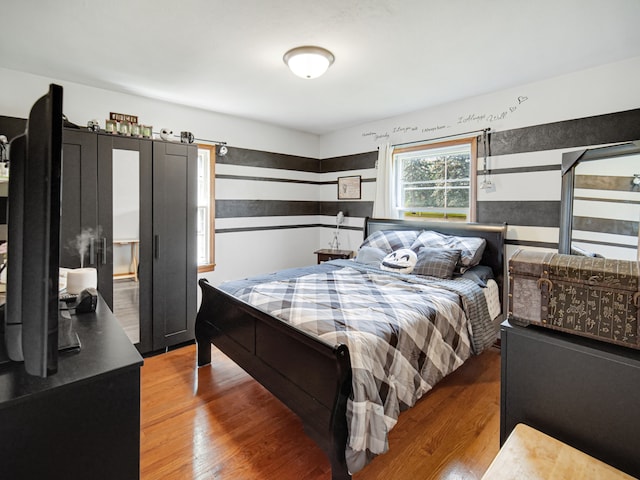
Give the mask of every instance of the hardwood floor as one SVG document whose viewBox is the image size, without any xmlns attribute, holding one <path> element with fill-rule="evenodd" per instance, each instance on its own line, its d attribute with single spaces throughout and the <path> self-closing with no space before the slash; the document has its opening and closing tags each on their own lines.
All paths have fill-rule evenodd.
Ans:
<svg viewBox="0 0 640 480">
<path fill-rule="evenodd" d="M 142 369 L 141 404 L 141 480 L 167 479 L 264 480 L 330 480 L 330 467 L 325 455 L 303 432 L 301 422 L 281 403 L 218 350 L 213 348 L 211 365 L 199 369 L 195 368 L 196 348 L 193 344 L 146 360 Z M 480 479 L 499 450 L 500 355 L 498 350 L 491 349 L 481 355 L 473 358 L 440 383 L 411 409 L 401 414 L 397 425 L 390 433 L 389 452 L 374 459 L 372 463 L 353 476 L 353 480 L 438 479 L 455 480 Z"/>
</svg>

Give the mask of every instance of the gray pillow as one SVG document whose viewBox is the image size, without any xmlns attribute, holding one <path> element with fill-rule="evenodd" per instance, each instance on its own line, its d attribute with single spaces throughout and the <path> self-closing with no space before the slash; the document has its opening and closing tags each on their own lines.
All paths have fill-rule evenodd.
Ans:
<svg viewBox="0 0 640 480">
<path fill-rule="evenodd" d="M 483 265 L 476 265 L 463 273 L 461 278 L 466 278 L 471 280 L 483 288 L 487 287 L 487 280 L 495 278 L 493 271 L 490 267 Z"/>
<path fill-rule="evenodd" d="M 426 230 L 421 233 L 411 247 L 412 250 L 418 251 L 420 247 L 441 248 L 445 248 L 456 249 L 460 251 L 460 257 L 459 264 L 462 268 L 462 272 L 467 269 L 476 265 L 480 262 L 486 245 L 486 239 L 477 237 L 462 237 L 450 235 L 446 235 L 438 232 Z"/>
<path fill-rule="evenodd" d="M 375 267 L 379 267 L 383 259 L 388 253 L 379 248 L 367 246 L 362 246 L 359 250 L 355 259 L 355 261 L 366 265 Z"/>
<path fill-rule="evenodd" d="M 418 259 L 412 274 L 431 276 L 446 279 L 452 278 L 454 269 L 460 258 L 460 250 L 448 248 L 440 248 L 420 247 L 417 253 Z"/>
</svg>

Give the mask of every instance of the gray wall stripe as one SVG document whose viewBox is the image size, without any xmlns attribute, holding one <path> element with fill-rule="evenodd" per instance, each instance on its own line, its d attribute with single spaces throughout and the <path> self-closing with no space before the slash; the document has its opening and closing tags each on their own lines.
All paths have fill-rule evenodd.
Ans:
<svg viewBox="0 0 640 480">
<path fill-rule="evenodd" d="M 596 241 L 581 239 L 576 238 L 575 241 L 587 244 L 600 245 L 608 246 L 611 247 L 624 248 L 636 251 L 637 250 L 637 246 L 635 245 L 631 245 L 615 243 Z"/>
<path fill-rule="evenodd" d="M 250 181 L 280 182 L 287 183 L 307 184 L 312 185 L 317 185 L 330 184 L 332 183 L 337 184 L 337 181 L 319 182 L 321 181 L 311 181 L 294 179 L 278 178 L 261 177 L 251 176 L 235 175 L 225 174 L 216 174 L 216 180 L 220 179 Z"/>
<path fill-rule="evenodd" d="M 514 201 L 481 201 L 477 202 L 477 221 L 480 223 L 501 223 L 505 222 L 509 225 L 551 227 L 559 227 L 560 217 L 560 201 Z"/>
<path fill-rule="evenodd" d="M 318 173 L 325 173 L 374 168 L 378 153 L 376 151 L 323 159 L 318 159 L 306 157 L 232 147 L 228 147 L 226 156 L 216 156 L 216 163 L 267 168 L 280 169 Z"/>
<path fill-rule="evenodd" d="M 574 201 L 580 200 L 581 201 L 605 202 L 619 204 L 629 204 L 633 205 L 640 204 L 640 200 L 633 200 L 617 199 L 609 198 L 589 197 L 575 196 Z"/>
<path fill-rule="evenodd" d="M 626 111 L 594 116 L 539 125 L 504 131 L 500 131 L 490 134 L 490 152 L 491 156 L 586 146 L 637 140 L 640 136 L 640 108 Z M 483 157 L 482 144 L 480 140 L 478 157 Z"/>
<path fill-rule="evenodd" d="M 575 230 L 596 232 L 613 234 L 630 236 L 634 237 L 638 237 L 638 222 L 634 221 L 602 218 L 589 217 L 573 216 L 573 229 Z"/>
<path fill-rule="evenodd" d="M 545 165 L 524 167 L 502 168 L 497 169 L 493 169 L 486 171 L 487 174 L 494 175 L 504 174 L 523 173 L 529 173 L 545 171 L 552 171 L 561 170 L 561 164 L 559 163 L 556 165 Z M 485 170 L 478 170 L 478 176 L 485 175 Z"/>
<path fill-rule="evenodd" d="M 230 200 L 218 199 L 215 204 L 216 212 L 216 218 L 234 218 L 249 217 L 282 216 L 336 215 L 338 211 L 343 211 L 346 216 L 355 217 L 364 217 L 372 215 L 373 202 L 367 201 L 336 201 L 330 202 L 308 201 L 264 200 Z"/>
<path fill-rule="evenodd" d="M 545 248 L 554 249 L 558 249 L 558 242 L 544 242 L 534 241 L 518 240 L 508 239 L 504 242 L 509 245 L 523 246 Z"/>
<path fill-rule="evenodd" d="M 325 181 L 313 181 L 293 179 L 264 177 L 249 176 L 225 174 L 216 174 L 216 179 L 242 180 L 253 181 L 281 182 L 286 183 L 293 183 L 315 185 L 328 185 L 332 184 L 337 185 L 337 180 Z M 361 182 L 375 182 L 377 178 L 361 178 Z"/>
<path fill-rule="evenodd" d="M 372 215 L 373 209 L 373 201 L 324 201 L 319 203 L 320 210 L 319 215 L 330 215 L 328 216 L 336 215 L 338 211 L 342 211 L 346 217 L 359 217 L 363 218 Z"/>
<path fill-rule="evenodd" d="M 274 200 L 228 200 L 220 199 L 215 201 L 216 218 L 262 217 L 265 216 L 305 216 L 318 214 L 318 201 L 296 201 Z"/>
<path fill-rule="evenodd" d="M 320 172 L 323 173 L 374 168 L 378 157 L 378 150 L 375 151 L 337 157 L 333 157 L 320 160 Z"/>
<path fill-rule="evenodd" d="M 308 228 L 324 228 L 335 229 L 335 225 L 315 224 L 300 224 L 296 225 L 285 225 L 263 226 L 247 227 L 225 228 L 216 229 L 215 234 L 259 231 L 276 230 L 291 229 Z M 341 226 L 340 230 L 364 231 L 362 227 Z"/>
<path fill-rule="evenodd" d="M 216 155 L 216 163 L 267 168 L 320 173 L 320 164 L 319 159 L 283 154 L 246 149 L 235 147 L 228 147 L 228 153 L 224 156 Z"/>
</svg>

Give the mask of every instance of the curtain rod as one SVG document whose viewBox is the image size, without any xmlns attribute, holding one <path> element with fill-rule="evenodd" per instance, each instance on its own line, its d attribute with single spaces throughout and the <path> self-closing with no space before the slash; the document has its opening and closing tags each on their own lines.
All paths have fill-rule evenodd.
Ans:
<svg viewBox="0 0 640 480">
<path fill-rule="evenodd" d="M 432 142 L 448 138 L 464 136 L 474 134 L 485 133 L 489 133 L 491 129 L 489 128 L 485 128 L 477 130 L 444 136 L 434 138 L 396 144 L 393 144 L 392 147 L 396 147 L 412 145 L 428 142 Z"/>
<path fill-rule="evenodd" d="M 194 138 L 194 142 L 197 143 L 209 143 L 215 145 L 227 145 L 227 142 L 223 141 L 218 141 L 199 138 Z M 179 139 L 181 135 L 176 135 L 172 133 L 170 135 L 171 137 Z M 160 135 L 160 132 L 151 132 L 154 134 Z"/>
<path fill-rule="evenodd" d="M 193 140 L 199 143 L 208 143 L 216 145 L 227 145 L 227 142 L 223 141 L 217 141 L 205 139 L 197 138 L 196 138 Z"/>
</svg>

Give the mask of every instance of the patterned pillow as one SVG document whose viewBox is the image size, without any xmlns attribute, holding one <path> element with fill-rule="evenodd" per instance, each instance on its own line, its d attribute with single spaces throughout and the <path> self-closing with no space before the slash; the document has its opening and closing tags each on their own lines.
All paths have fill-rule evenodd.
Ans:
<svg viewBox="0 0 640 480">
<path fill-rule="evenodd" d="M 360 247 L 361 248 L 365 246 L 373 247 L 381 249 L 388 253 L 390 253 L 401 248 L 410 248 L 417 239 L 418 237 L 419 231 L 407 230 L 396 231 L 392 230 L 380 230 L 373 233 L 366 238 Z"/>
<path fill-rule="evenodd" d="M 364 246 L 359 248 L 355 261 L 370 266 L 379 267 L 383 259 L 387 254 L 387 252 L 381 249 L 374 247 Z"/>
<path fill-rule="evenodd" d="M 418 257 L 416 265 L 412 273 L 414 274 L 431 276 L 446 279 L 452 278 L 454 269 L 460 258 L 460 250 L 448 248 L 440 248 L 420 247 L 417 253 Z"/>
<path fill-rule="evenodd" d="M 426 230 L 421 233 L 411 247 L 412 250 L 418 251 L 420 247 L 443 248 L 448 248 L 460 250 L 460 259 L 458 263 L 462 268 L 463 271 L 479 263 L 486 245 L 486 240 L 478 237 L 461 237 L 442 234 L 438 232 Z"/>
<path fill-rule="evenodd" d="M 494 275 L 493 271 L 490 267 L 482 265 L 476 265 L 463 273 L 461 278 L 466 278 L 472 280 L 478 285 L 483 288 L 487 288 L 487 281 L 490 279 L 494 279 Z"/>
</svg>

